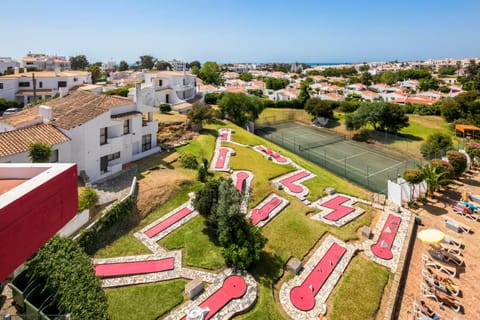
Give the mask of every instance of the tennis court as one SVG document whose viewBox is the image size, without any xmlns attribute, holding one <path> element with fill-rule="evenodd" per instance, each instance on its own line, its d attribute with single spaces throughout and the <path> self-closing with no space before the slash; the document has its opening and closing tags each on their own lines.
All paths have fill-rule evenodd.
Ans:
<svg viewBox="0 0 480 320">
<path fill-rule="evenodd" d="M 274 124 L 267 124 L 255 130 L 257 134 L 327 169 L 332 172 L 355 182 L 375 192 L 386 193 L 388 179 L 394 179 L 403 173 L 406 168 L 415 168 L 417 163 L 401 155 L 390 152 L 385 148 L 370 145 L 350 140 L 343 136 L 325 129 L 318 128 L 293 121 Z"/>
</svg>

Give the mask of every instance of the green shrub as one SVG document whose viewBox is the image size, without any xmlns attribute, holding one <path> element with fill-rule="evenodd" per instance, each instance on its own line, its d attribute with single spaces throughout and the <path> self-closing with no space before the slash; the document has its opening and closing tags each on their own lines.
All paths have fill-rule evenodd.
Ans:
<svg viewBox="0 0 480 320">
<path fill-rule="evenodd" d="M 78 196 L 78 212 L 80 212 L 86 209 L 90 209 L 92 207 L 97 203 L 98 199 L 98 195 L 94 189 L 90 187 L 87 187 L 82 190 Z"/>
<path fill-rule="evenodd" d="M 220 93 L 206 93 L 204 99 L 205 103 L 208 104 L 217 104 L 217 100 L 219 100 L 222 96 L 224 94 Z"/>
<path fill-rule="evenodd" d="M 32 143 L 29 147 L 29 156 L 32 162 L 35 163 L 44 163 L 48 162 L 52 153 L 52 149 L 50 145 L 44 143 L 38 142 L 40 143 Z"/>
<path fill-rule="evenodd" d="M 40 283 L 49 292 L 53 293 L 55 303 L 60 313 L 65 314 L 71 314 L 71 319 L 110 319 L 108 312 L 108 306 L 105 292 L 102 290 L 100 281 L 95 275 L 93 266 L 91 260 L 78 243 L 72 239 L 55 236 L 40 249 L 36 252 L 28 262 L 27 277 L 32 281 Z"/>
<path fill-rule="evenodd" d="M 448 151 L 446 155 L 449 162 L 453 167 L 455 173 L 455 177 L 458 178 L 464 173 L 467 167 L 467 159 L 466 155 L 458 151 L 453 150 L 449 151 Z"/>
<path fill-rule="evenodd" d="M 480 143 L 474 142 L 470 142 L 466 144 L 466 151 L 467 153 L 473 161 L 474 158 L 480 158 Z"/>
<path fill-rule="evenodd" d="M 430 160 L 431 164 L 438 168 L 438 171 L 441 175 L 441 173 L 445 172 L 444 176 L 444 179 L 451 180 L 455 178 L 455 171 L 451 163 L 447 161 L 438 159 L 434 159 Z M 445 184 L 446 184 L 450 183 L 447 180 Z"/>
<path fill-rule="evenodd" d="M 197 169 L 199 165 L 196 156 L 190 153 L 182 153 L 180 156 L 180 162 L 183 168 L 193 169 Z"/>
<path fill-rule="evenodd" d="M 160 112 L 165 113 L 170 112 L 172 110 L 170 105 L 168 104 L 160 104 L 159 108 Z"/>
<path fill-rule="evenodd" d="M 453 143 L 451 138 L 449 135 L 442 133 L 435 133 L 428 136 L 425 142 L 422 143 L 420 150 L 423 156 L 428 159 L 442 157 L 448 150 L 453 148 Z"/>
</svg>

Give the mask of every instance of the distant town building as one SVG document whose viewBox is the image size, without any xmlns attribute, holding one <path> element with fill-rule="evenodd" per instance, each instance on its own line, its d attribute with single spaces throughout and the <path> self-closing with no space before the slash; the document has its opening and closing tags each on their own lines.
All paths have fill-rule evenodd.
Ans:
<svg viewBox="0 0 480 320">
<path fill-rule="evenodd" d="M 0 98 L 13 101 L 17 101 L 20 103 L 27 104 L 33 101 L 35 93 L 38 99 L 43 99 L 50 98 L 58 94 L 62 96 L 67 94 L 73 88 L 86 83 L 91 83 L 91 73 L 83 71 L 43 71 L 20 73 L 17 67 L 15 73 L 10 75 L 0 76 Z M 35 77 L 36 88 L 34 88 L 33 78 Z"/>
<path fill-rule="evenodd" d="M 186 62 L 182 61 L 180 61 L 175 59 L 167 62 L 172 66 L 172 67 L 171 71 L 175 71 L 179 72 L 182 71 L 186 71 Z"/>
<path fill-rule="evenodd" d="M 20 63 L 10 57 L 0 57 L 0 74 L 3 74 L 6 70 L 10 68 L 13 69 L 18 68 L 20 67 Z"/>
<path fill-rule="evenodd" d="M 26 56 L 22 58 L 22 63 L 24 67 L 29 68 L 34 68 L 38 70 L 52 71 L 57 70 L 61 71 L 66 70 L 70 70 L 70 62 L 66 57 L 62 56 L 51 56 L 41 53 L 35 53 L 29 52 Z"/>
</svg>

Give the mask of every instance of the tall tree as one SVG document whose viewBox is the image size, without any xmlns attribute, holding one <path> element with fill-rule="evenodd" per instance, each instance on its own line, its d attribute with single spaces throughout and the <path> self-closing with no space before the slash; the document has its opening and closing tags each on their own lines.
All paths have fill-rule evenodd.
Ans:
<svg viewBox="0 0 480 320">
<path fill-rule="evenodd" d="M 198 61 L 196 60 L 191 62 L 186 66 L 193 69 L 193 67 L 197 67 L 199 70 L 201 67 L 201 63 Z"/>
<path fill-rule="evenodd" d="M 231 120 L 242 127 L 246 121 L 255 121 L 263 110 L 264 109 L 264 105 L 261 99 L 257 97 L 252 96 L 252 97 L 246 95 L 242 93 L 225 93 L 217 102 L 223 114 L 224 114 Z"/>
<path fill-rule="evenodd" d="M 202 79 L 204 83 L 209 84 L 219 85 L 222 84 L 223 80 L 220 76 L 220 71 L 219 67 L 216 62 L 207 61 L 209 62 L 205 62 L 198 72 L 198 76 Z"/>
<path fill-rule="evenodd" d="M 149 70 L 153 69 L 155 64 L 156 60 L 153 56 L 149 55 L 144 55 L 139 57 L 139 59 L 141 60 L 137 61 L 137 65 L 142 69 L 146 69 Z"/>
<path fill-rule="evenodd" d="M 308 99 L 305 105 L 305 111 L 310 114 L 314 117 L 321 117 L 329 119 L 333 119 L 333 111 L 330 102 L 326 100 L 322 100 L 318 98 L 312 98 Z"/>
<path fill-rule="evenodd" d="M 199 131 L 203 128 L 202 124 L 204 120 L 208 121 L 214 118 L 214 114 L 215 112 L 211 107 L 211 106 L 204 103 L 199 102 L 195 102 L 192 106 L 191 110 L 187 112 L 187 116 L 192 122 L 194 131 Z"/>
<path fill-rule="evenodd" d="M 93 64 L 88 67 L 88 70 L 91 74 L 92 83 L 95 83 L 100 79 L 101 75 L 101 70 L 99 66 L 95 64 Z"/>
<path fill-rule="evenodd" d="M 129 65 L 128 64 L 125 60 L 121 60 L 119 63 L 119 65 L 117 70 L 120 71 L 125 71 L 129 69 Z"/>
<path fill-rule="evenodd" d="M 162 60 L 157 60 L 155 64 L 155 69 L 162 71 L 167 70 L 172 70 L 172 66 L 169 62 Z"/>
<path fill-rule="evenodd" d="M 85 70 L 89 65 L 89 63 L 85 55 L 76 55 L 78 56 L 74 56 L 70 57 L 69 62 L 70 60 L 70 68 L 73 70 Z"/>
</svg>

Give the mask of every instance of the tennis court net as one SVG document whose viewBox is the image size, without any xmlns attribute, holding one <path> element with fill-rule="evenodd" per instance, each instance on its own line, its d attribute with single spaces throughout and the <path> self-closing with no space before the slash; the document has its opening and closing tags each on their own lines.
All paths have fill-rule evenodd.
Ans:
<svg viewBox="0 0 480 320">
<path fill-rule="evenodd" d="M 340 136 L 328 139 L 321 139 L 323 140 L 298 145 L 299 151 L 304 151 L 308 150 L 327 145 L 336 143 L 342 141 L 346 139 L 346 135 L 342 135 Z"/>
</svg>

